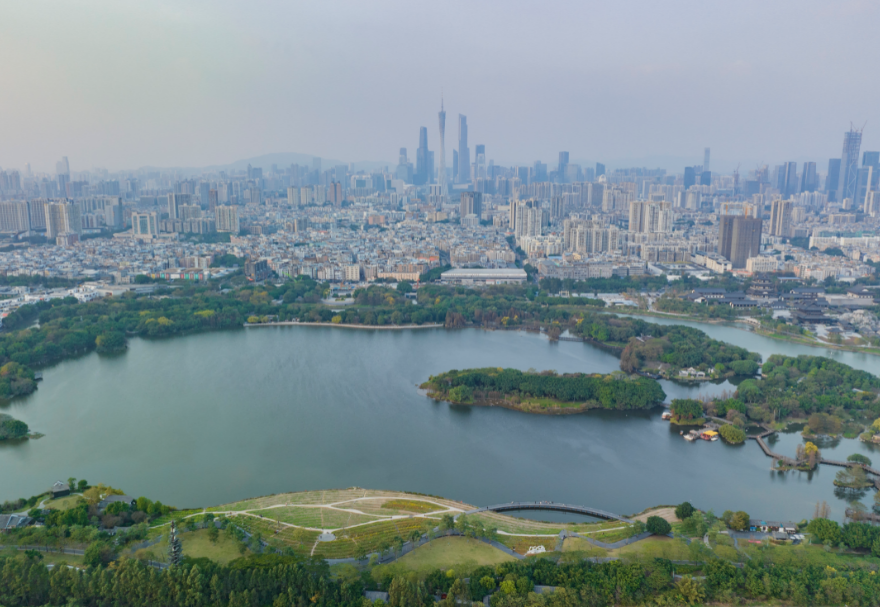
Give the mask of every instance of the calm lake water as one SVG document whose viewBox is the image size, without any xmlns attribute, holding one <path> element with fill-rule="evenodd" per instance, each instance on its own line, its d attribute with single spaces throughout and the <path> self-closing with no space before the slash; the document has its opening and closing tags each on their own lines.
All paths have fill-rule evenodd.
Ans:
<svg viewBox="0 0 880 607">
<path fill-rule="evenodd" d="M 425 492 L 480 505 L 517 500 L 546 500 L 588 505 L 627 515 L 653 505 L 689 501 L 706 510 L 744 509 L 756 517 L 800 519 L 811 515 L 816 501 L 828 500 L 835 518 L 842 518 L 846 503 L 834 495 L 832 467 L 813 473 L 772 473 L 769 461 L 752 441 L 736 448 L 719 442 L 688 444 L 660 418 L 660 410 L 635 413 L 599 412 L 570 416 L 537 416 L 502 409 L 455 407 L 428 399 L 415 387 L 430 375 L 456 368 L 497 366 L 565 372 L 609 372 L 619 368 L 617 358 L 579 342 L 550 343 L 543 335 L 471 330 L 366 331 L 310 327 L 265 327 L 154 341 L 134 339 L 125 354 L 110 358 L 93 354 L 46 369 L 37 394 L 1 408 L 47 436 L 42 439 L 0 446 L 0 500 L 32 495 L 69 476 L 106 483 L 180 507 L 212 505 L 269 493 L 354 486 Z M 790 345 L 728 327 L 695 324 L 716 337 L 768 355 L 773 352 L 824 354 L 876 373 L 880 358 Z M 880 455 L 858 441 L 845 440 L 822 451 L 837 460 L 859 451 L 880 462 Z M 663 382 L 669 398 L 733 389 L 729 384 L 689 387 Z M 789 433 L 776 439 L 775 450 L 793 455 L 801 436 Z M 861 499 L 870 505 L 872 493 Z"/>
</svg>

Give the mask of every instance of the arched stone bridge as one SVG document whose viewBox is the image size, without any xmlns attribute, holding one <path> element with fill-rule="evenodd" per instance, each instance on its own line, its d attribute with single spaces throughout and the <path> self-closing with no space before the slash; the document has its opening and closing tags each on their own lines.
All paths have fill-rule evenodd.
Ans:
<svg viewBox="0 0 880 607">
<path fill-rule="evenodd" d="M 631 520 L 619 515 L 602 510 L 585 506 L 573 505 L 550 502 L 509 502 L 511 503 L 497 504 L 476 509 L 462 513 L 466 515 L 484 512 L 499 512 L 523 510 L 536 510 L 565 512 L 579 514 L 606 520 L 615 520 L 631 524 Z"/>
</svg>

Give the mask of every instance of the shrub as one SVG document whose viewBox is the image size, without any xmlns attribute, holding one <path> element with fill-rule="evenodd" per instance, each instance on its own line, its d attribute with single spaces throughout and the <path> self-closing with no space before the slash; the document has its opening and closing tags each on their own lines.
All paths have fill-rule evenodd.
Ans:
<svg viewBox="0 0 880 607">
<path fill-rule="evenodd" d="M 724 440 L 732 444 L 738 444 L 743 443 L 746 439 L 746 435 L 745 431 L 738 427 L 731 424 L 723 424 L 719 430 L 720 434 Z"/>
<path fill-rule="evenodd" d="M 669 522 L 662 518 L 657 516 L 652 516 L 647 518 L 646 530 L 651 533 L 657 535 L 665 535 L 669 534 L 671 530 L 671 526 Z"/>
<path fill-rule="evenodd" d="M 688 518 L 693 514 L 695 510 L 693 506 L 688 502 L 683 502 L 675 508 L 675 514 L 678 519 L 683 521 Z"/>
<path fill-rule="evenodd" d="M 749 528 L 750 520 L 749 515 L 743 511 L 738 511 L 733 513 L 728 524 L 733 529 L 737 531 L 742 531 Z"/>
</svg>

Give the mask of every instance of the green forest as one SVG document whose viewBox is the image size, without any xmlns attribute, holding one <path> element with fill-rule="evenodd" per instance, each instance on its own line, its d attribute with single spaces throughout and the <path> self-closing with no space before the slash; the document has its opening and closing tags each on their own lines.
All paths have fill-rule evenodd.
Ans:
<svg viewBox="0 0 880 607">
<path fill-rule="evenodd" d="M 748 407 L 749 417 L 757 417 L 774 415 L 777 420 L 788 417 L 807 417 L 815 413 L 825 413 L 843 417 L 852 412 L 861 411 L 876 417 L 880 414 L 880 378 L 867 372 L 859 370 L 825 357 L 801 355 L 797 357 L 772 354 L 762 366 L 762 378 L 745 380 L 738 387 L 735 397 Z"/>
<path fill-rule="evenodd" d="M 603 563 L 584 561 L 558 563 L 550 559 L 531 559 L 475 568 L 467 578 L 457 576 L 454 570 L 395 576 L 382 580 L 382 587 L 389 592 L 389 607 L 424 607 L 436 604 L 438 596 L 442 607 L 472 604 L 490 593 L 492 607 L 544 605 L 551 607 L 602 607 L 614 605 L 691 605 L 707 603 L 733 604 L 775 602 L 798 605 L 833 605 L 870 606 L 880 604 L 880 576 L 867 569 L 765 563 L 758 559 L 746 560 L 741 567 L 715 558 L 703 563 L 700 576 L 673 578 L 673 573 L 688 569 L 660 558 L 643 561 L 621 560 Z M 164 571 L 150 568 L 139 560 L 123 559 L 106 568 L 96 564 L 85 571 L 61 567 L 47 569 L 36 552 L 0 560 L 0 605 L 15 606 L 148 607 L 155 605 L 189 607 L 290 607 L 308 605 L 322 607 L 374 605 L 362 596 L 365 589 L 376 589 L 377 583 L 366 570 L 359 576 L 335 577 L 324 562 L 271 554 L 251 555 L 221 566 L 206 559 L 185 559 L 183 564 Z M 533 590 L 538 585 L 557 587 L 556 592 L 538 595 Z"/>
<path fill-rule="evenodd" d="M 666 396 L 659 384 L 653 380 L 639 377 L 633 378 L 622 375 L 557 374 L 551 371 L 540 373 L 528 373 L 514 369 L 484 368 L 459 371 L 454 370 L 432 377 L 421 386 L 433 397 L 458 403 L 469 403 L 475 400 L 507 398 L 512 396 L 522 398 L 547 398 L 566 403 L 582 403 L 591 408 L 620 409 L 647 409 L 661 404 Z"/>
<path fill-rule="evenodd" d="M 730 344 L 712 339 L 701 330 L 680 325 L 661 325 L 630 317 L 618 317 L 606 314 L 588 313 L 578 320 L 574 331 L 590 341 L 614 348 L 621 356 L 621 369 L 626 372 L 650 372 L 673 376 L 678 370 L 691 367 L 707 372 L 715 372 L 717 377 L 728 377 L 736 375 L 755 375 L 761 356 Z"/>
</svg>

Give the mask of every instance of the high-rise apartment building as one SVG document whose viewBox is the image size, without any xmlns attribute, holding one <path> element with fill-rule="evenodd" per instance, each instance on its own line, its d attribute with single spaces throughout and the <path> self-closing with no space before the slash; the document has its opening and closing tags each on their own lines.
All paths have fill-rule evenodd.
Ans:
<svg viewBox="0 0 880 607">
<path fill-rule="evenodd" d="M 56 237 L 61 234 L 70 233 L 74 233 L 78 235 L 82 234 L 82 222 L 81 213 L 79 205 L 68 203 L 49 203 L 46 207 L 46 222 L 47 238 L 51 239 Z"/>
<path fill-rule="evenodd" d="M 118 196 L 109 196 L 104 199 L 104 215 L 105 225 L 112 230 L 120 230 L 125 226 L 125 222 L 123 210 L 122 198 Z"/>
<path fill-rule="evenodd" d="M 36 199 L 28 202 L 30 228 L 38 230 L 47 228 L 47 213 L 48 201 L 44 199 Z"/>
<path fill-rule="evenodd" d="M 7 233 L 14 233 L 26 231 L 30 229 L 29 209 L 27 201 L 9 201 L 7 202 L 0 202 L 0 232 Z"/>
<path fill-rule="evenodd" d="M 559 151 L 559 156 L 557 172 L 557 181 L 561 182 L 565 182 L 566 170 L 568 166 L 569 162 L 569 151 Z"/>
<path fill-rule="evenodd" d="M 789 238 L 791 234 L 792 200 L 777 199 L 772 201 L 771 208 L 770 234 L 775 236 Z"/>
<path fill-rule="evenodd" d="M 237 208 L 234 206 L 228 206 L 222 205 L 217 207 L 216 212 L 216 227 L 218 232 L 226 232 L 234 234 L 238 234 L 240 230 L 240 226 Z"/>
<path fill-rule="evenodd" d="M 595 177 L 598 178 L 603 175 L 605 175 L 605 165 L 601 163 L 596 163 L 595 172 Z"/>
<path fill-rule="evenodd" d="M 873 218 L 880 217 L 880 191 L 870 191 L 866 197 L 865 212 L 866 214 Z"/>
<path fill-rule="evenodd" d="M 168 212 L 170 220 L 180 219 L 179 210 L 180 206 L 191 204 L 191 194 L 171 193 L 167 195 L 168 201 Z"/>
<path fill-rule="evenodd" d="M 706 147 L 704 150 L 704 154 L 703 171 L 708 172 L 710 171 L 710 148 Z"/>
<path fill-rule="evenodd" d="M 458 159 L 458 183 L 470 183 L 470 155 L 468 145 L 468 133 L 467 120 L 466 116 L 459 114 L 459 121 Z"/>
<path fill-rule="evenodd" d="M 837 186 L 837 202 L 842 202 L 847 198 L 854 200 L 856 196 L 856 192 L 858 184 L 858 161 L 862 135 L 861 129 L 852 128 L 845 133 L 840 165 L 839 180 Z"/>
<path fill-rule="evenodd" d="M 672 231 L 673 219 L 672 202 L 631 201 L 629 215 L 629 231 L 640 233 L 668 233 Z"/>
<path fill-rule="evenodd" d="M 208 196 L 208 210 L 213 213 L 219 203 L 218 189 L 209 189 Z"/>
<path fill-rule="evenodd" d="M 460 204 L 460 214 L 462 218 L 472 214 L 477 216 L 478 220 L 481 218 L 482 210 L 482 194 L 479 192 L 466 191 L 461 193 Z"/>
<path fill-rule="evenodd" d="M 761 218 L 756 218 L 745 215 L 721 215 L 719 229 L 719 254 L 728 259 L 734 269 L 741 269 L 746 267 L 747 258 L 756 256 L 760 253 L 762 222 Z"/>
</svg>

